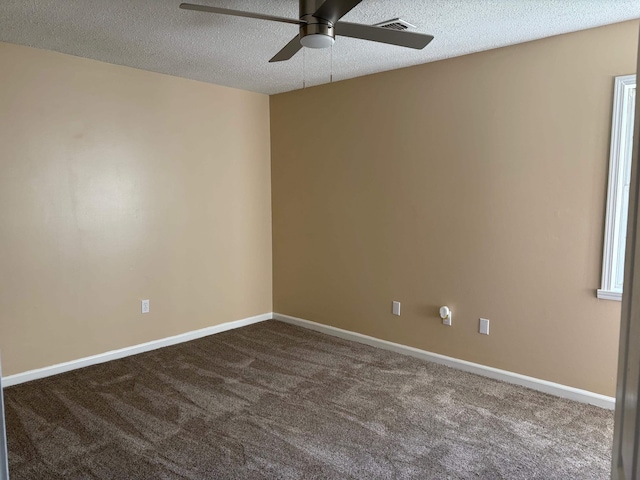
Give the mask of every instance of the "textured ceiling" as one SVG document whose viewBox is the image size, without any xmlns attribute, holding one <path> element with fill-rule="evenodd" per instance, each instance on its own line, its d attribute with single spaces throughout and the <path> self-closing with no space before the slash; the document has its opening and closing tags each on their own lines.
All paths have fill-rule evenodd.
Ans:
<svg viewBox="0 0 640 480">
<path fill-rule="evenodd" d="M 0 0 L 0 41 L 37 47 L 122 65 L 258 92 L 270 94 L 302 88 L 304 79 L 307 86 L 330 82 L 332 70 L 334 81 L 428 62 L 640 17 L 640 1 L 633 0 L 365 0 L 344 17 L 344 21 L 373 24 L 398 16 L 417 26 L 416 31 L 435 35 L 435 40 L 422 51 L 339 37 L 333 49 L 321 50 L 304 49 L 288 62 L 269 64 L 268 60 L 297 33 L 297 26 L 259 20 L 180 10 L 178 0 Z M 195 3 L 297 18 L 298 8 L 296 0 L 188 0 Z"/>
</svg>

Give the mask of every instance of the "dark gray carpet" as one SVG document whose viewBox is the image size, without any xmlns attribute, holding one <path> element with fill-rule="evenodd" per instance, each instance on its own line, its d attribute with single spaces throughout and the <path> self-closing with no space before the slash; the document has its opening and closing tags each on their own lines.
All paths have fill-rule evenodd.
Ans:
<svg viewBox="0 0 640 480">
<path fill-rule="evenodd" d="M 12 480 L 57 479 L 400 479 L 541 479 L 584 480 L 609 478 L 613 416 L 611 412 L 554 397 L 274 321 L 264 323 L 6 389 L 9 458 Z"/>
</svg>

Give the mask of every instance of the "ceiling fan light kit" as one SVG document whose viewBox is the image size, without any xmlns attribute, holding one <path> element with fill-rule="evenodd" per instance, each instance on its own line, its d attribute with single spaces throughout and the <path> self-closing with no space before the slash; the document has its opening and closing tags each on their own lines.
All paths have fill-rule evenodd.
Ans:
<svg viewBox="0 0 640 480">
<path fill-rule="evenodd" d="M 333 26 L 321 24 L 308 24 L 302 26 L 300 29 L 300 42 L 302 46 L 310 48 L 319 49 L 331 47 L 335 42 L 335 35 Z"/>
<path fill-rule="evenodd" d="M 429 35 L 367 25 L 338 21 L 363 0 L 299 0 L 299 20 L 256 13 L 184 3 L 179 6 L 182 9 L 245 17 L 298 25 L 299 33 L 269 61 L 270 63 L 288 60 L 304 47 L 319 49 L 331 47 L 334 43 L 336 35 L 366 40 L 417 49 L 423 49 L 434 37 Z"/>
<path fill-rule="evenodd" d="M 299 4 L 299 16 L 300 20 L 307 23 L 301 25 L 299 34 L 301 46 L 310 48 L 319 49 L 331 47 L 335 41 L 335 30 L 333 24 L 327 19 L 319 18 L 314 16 L 324 2 L 321 0 L 301 0 Z"/>
</svg>

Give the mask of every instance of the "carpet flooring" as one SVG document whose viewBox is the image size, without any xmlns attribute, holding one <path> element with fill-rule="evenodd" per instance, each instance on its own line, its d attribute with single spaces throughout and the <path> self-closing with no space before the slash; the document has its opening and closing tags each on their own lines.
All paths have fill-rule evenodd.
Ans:
<svg viewBox="0 0 640 480">
<path fill-rule="evenodd" d="M 522 479 L 603 480 L 609 478 L 613 421 L 612 412 L 566 400 L 275 321 L 271 321 L 5 389 L 10 471 L 12 480 L 81 479 L 306 479 Z"/>
</svg>

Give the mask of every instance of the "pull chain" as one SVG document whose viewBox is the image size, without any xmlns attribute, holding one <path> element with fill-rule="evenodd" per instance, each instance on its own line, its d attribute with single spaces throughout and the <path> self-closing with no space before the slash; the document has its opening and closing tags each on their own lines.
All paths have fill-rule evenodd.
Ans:
<svg viewBox="0 0 640 480">
<path fill-rule="evenodd" d="M 330 83 L 333 83 L 333 45 L 331 45 L 330 50 Z"/>
</svg>

